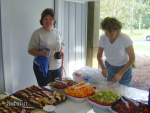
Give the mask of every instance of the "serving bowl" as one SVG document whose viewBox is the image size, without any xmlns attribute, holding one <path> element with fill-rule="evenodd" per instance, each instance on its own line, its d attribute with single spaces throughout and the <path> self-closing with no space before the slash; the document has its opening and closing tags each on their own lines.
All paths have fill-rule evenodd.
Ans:
<svg viewBox="0 0 150 113">
<path fill-rule="evenodd" d="M 83 98 L 93 95 L 95 93 L 95 89 L 91 86 L 88 84 L 87 86 L 86 82 L 82 82 L 84 81 L 81 82 L 74 86 L 70 86 L 64 90 L 64 93 L 72 97 L 79 98 Z M 83 86 L 85 87 L 82 87 Z"/>
<path fill-rule="evenodd" d="M 67 97 L 72 100 L 78 102 L 82 102 L 86 100 L 87 100 L 87 96 L 85 97 L 80 97 L 82 98 L 78 97 L 74 97 L 67 94 L 65 94 L 66 96 Z"/>
<path fill-rule="evenodd" d="M 47 112 L 41 109 L 36 109 L 31 112 L 32 113 L 45 113 Z"/>
<path fill-rule="evenodd" d="M 55 111 L 55 106 L 51 105 L 47 105 L 43 107 L 43 110 L 47 112 L 48 113 L 54 113 Z"/>
<path fill-rule="evenodd" d="M 111 105 L 111 104 L 104 103 L 93 100 L 92 99 L 88 97 L 88 102 L 95 107 L 99 109 L 107 110 Z"/>
<path fill-rule="evenodd" d="M 93 95 L 88 97 L 88 99 L 89 103 L 93 105 L 93 106 L 101 109 L 105 109 L 105 110 L 109 108 L 114 102 L 120 98 L 117 92 L 109 90 L 100 90 Z"/>
<path fill-rule="evenodd" d="M 129 113 L 131 111 L 135 113 L 137 112 L 140 113 L 149 113 L 150 111 L 150 109 L 148 109 L 148 105 L 147 105 L 143 103 L 139 102 L 139 105 L 136 105 L 133 101 L 135 100 L 131 99 L 128 99 L 124 97 L 121 97 L 125 99 L 123 100 L 125 100 L 129 103 L 129 107 L 127 107 L 123 101 L 121 100 L 123 99 L 120 99 L 113 103 L 109 108 L 112 112 L 113 113 Z"/>
</svg>

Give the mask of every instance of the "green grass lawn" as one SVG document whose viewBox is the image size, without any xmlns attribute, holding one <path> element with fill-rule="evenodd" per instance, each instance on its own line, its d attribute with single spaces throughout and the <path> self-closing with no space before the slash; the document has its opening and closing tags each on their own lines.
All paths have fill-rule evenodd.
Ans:
<svg viewBox="0 0 150 113">
<path fill-rule="evenodd" d="M 150 32 L 150 30 L 148 29 L 144 29 L 140 30 L 133 30 L 131 34 L 130 30 L 123 30 L 121 31 L 129 35 L 133 41 L 138 40 L 144 40 L 144 36 L 148 33 Z"/>
<path fill-rule="evenodd" d="M 145 40 L 144 37 L 146 34 L 150 32 L 150 30 L 148 29 L 145 29 L 141 30 L 133 30 L 133 31 L 131 34 L 129 30 L 125 30 L 121 31 L 129 35 L 133 41 L 144 40 Z M 134 50 L 148 51 L 150 51 L 150 45 L 146 45 L 134 44 L 133 42 Z"/>
<path fill-rule="evenodd" d="M 148 51 L 150 51 L 150 46 L 145 46 L 147 45 L 143 46 L 145 45 L 140 45 L 136 44 L 135 46 L 133 43 L 134 49 L 135 50 Z"/>
</svg>

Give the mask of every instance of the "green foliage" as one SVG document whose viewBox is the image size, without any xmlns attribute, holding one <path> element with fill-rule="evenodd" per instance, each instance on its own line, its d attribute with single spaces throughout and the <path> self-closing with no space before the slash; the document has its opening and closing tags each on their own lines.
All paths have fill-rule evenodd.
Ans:
<svg viewBox="0 0 150 113">
<path fill-rule="evenodd" d="M 117 18 L 123 23 L 124 27 L 124 28 L 133 29 L 146 29 L 150 28 L 150 7 L 149 9 L 150 4 L 150 0 L 100 0 L 100 21 L 106 17 L 109 16 L 115 17 Z"/>
</svg>

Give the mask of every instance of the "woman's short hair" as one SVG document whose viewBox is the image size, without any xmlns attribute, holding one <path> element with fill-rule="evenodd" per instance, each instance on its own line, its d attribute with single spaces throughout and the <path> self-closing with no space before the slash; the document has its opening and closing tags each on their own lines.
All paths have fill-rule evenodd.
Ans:
<svg viewBox="0 0 150 113">
<path fill-rule="evenodd" d="M 103 20 L 102 21 L 100 24 L 100 28 L 103 30 L 106 30 L 110 33 L 116 30 L 117 31 L 121 31 L 122 27 L 122 23 L 120 21 L 113 17 L 107 17 Z"/>
<path fill-rule="evenodd" d="M 43 11 L 41 14 L 40 24 L 43 25 L 43 19 L 46 17 L 44 16 L 50 15 L 54 20 L 55 21 L 55 15 L 54 10 L 50 8 L 47 8 L 44 10 Z M 54 23 L 55 23 L 56 22 L 54 22 Z"/>
</svg>

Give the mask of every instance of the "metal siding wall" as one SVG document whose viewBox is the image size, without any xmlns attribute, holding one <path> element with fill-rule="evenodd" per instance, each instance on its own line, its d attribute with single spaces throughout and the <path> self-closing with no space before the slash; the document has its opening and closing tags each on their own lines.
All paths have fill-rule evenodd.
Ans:
<svg viewBox="0 0 150 113">
<path fill-rule="evenodd" d="M 76 38 L 75 36 L 76 40 L 76 46 L 75 44 L 76 48 L 75 46 L 76 50 L 75 53 L 76 57 L 75 55 L 76 59 L 75 64 L 75 69 L 79 68 L 79 67 L 81 64 L 82 58 L 81 54 L 82 50 L 81 52 L 82 46 L 82 40 L 81 42 L 82 38 L 81 36 L 82 32 L 82 20 L 81 22 L 82 15 L 82 11 L 81 13 L 82 8 L 82 4 L 78 3 L 76 5 L 76 15 L 75 13 L 76 17 Z"/>
<path fill-rule="evenodd" d="M 69 67 L 69 75 L 74 71 L 75 67 L 75 59 L 76 61 L 75 56 L 75 40 L 76 36 L 75 32 L 76 28 L 75 30 L 76 25 L 75 16 L 76 16 L 75 13 L 75 3 L 70 2 L 69 7 L 69 22 L 68 20 L 69 24 L 69 32 L 68 30 L 69 36 L 69 54 L 68 52 L 69 56 L 69 65 L 68 63 Z"/>
<path fill-rule="evenodd" d="M 64 18 L 64 39 L 65 47 L 64 51 L 65 55 L 64 58 L 65 56 L 64 62 L 65 70 L 68 76 L 69 70 L 68 64 L 69 60 L 69 53 L 68 55 L 69 47 L 69 43 L 68 45 L 69 41 L 69 32 L 68 34 L 69 29 L 68 28 L 69 14 L 68 11 L 69 13 L 69 2 L 65 2 L 64 7 L 64 12 L 65 10 L 64 16 L 65 20 Z"/>
<path fill-rule="evenodd" d="M 85 66 L 86 56 L 86 21 L 85 4 L 72 2 L 65 2 L 64 7 L 64 34 L 65 52 L 65 67 L 67 74 L 67 76 L 72 77 L 72 75 L 73 71 L 81 68 Z"/>
<path fill-rule="evenodd" d="M 1 30 L 2 32 L 1 25 L 1 0 L 0 1 L 0 93 L 4 92 L 4 80 L 3 67 L 3 63 L 2 50 L 2 34 Z"/>
<path fill-rule="evenodd" d="M 87 3 L 85 3 L 82 7 L 82 18 L 81 19 L 82 23 L 80 24 L 82 24 L 81 28 L 82 26 L 81 30 L 82 30 L 81 38 L 82 36 L 81 40 L 82 44 L 81 42 L 82 47 L 81 50 L 82 50 L 81 54 L 82 58 L 81 64 L 83 64 L 80 66 L 84 67 L 86 64 L 86 56 L 87 42 L 87 34 L 86 36 L 87 32 L 87 29 L 86 31 L 87 25 Z"/>
</svg>

